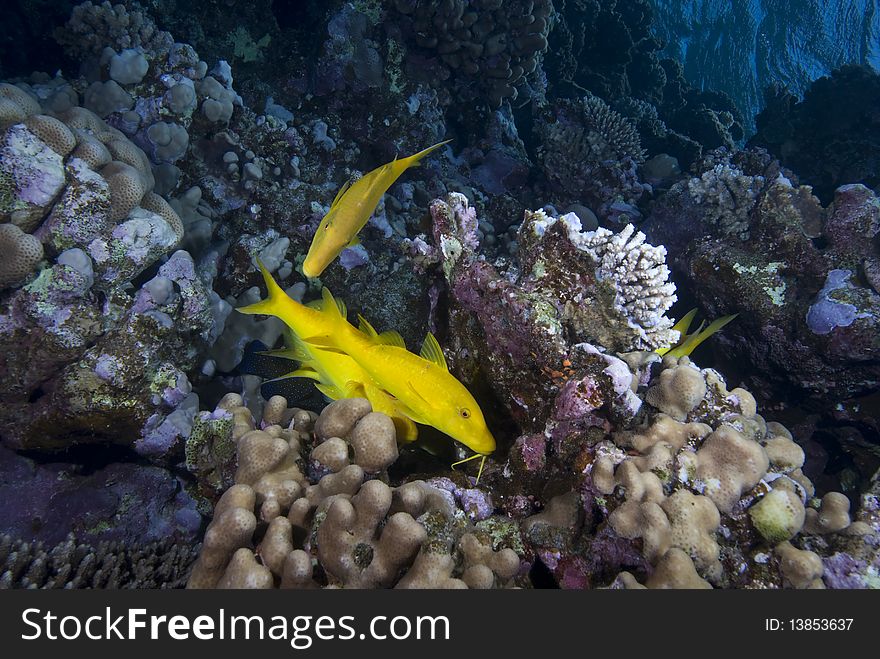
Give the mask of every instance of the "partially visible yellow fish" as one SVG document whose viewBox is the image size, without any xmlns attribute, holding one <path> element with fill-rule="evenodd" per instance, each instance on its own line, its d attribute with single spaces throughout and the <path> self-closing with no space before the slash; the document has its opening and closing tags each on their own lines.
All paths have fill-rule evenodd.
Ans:
<svg viewBox="0 0 880 659">
<path fill-rule="evenodd" d="M 346 247 L 357 243 L 357 235 L 365 225 L 377 206 L 382 196 L 404 171 L 410 167 L 419 165 L 421 160 L 432 152 L 450 141 L 445 140 L 409 157 L 392 161 L 373 170 L 354 182 L 346 182 L 338 192 L 329 210 L 322 220 L 316 232 L 303 265 L 303 273 L 308 277 L 318 277 L 326 268 Z"/>
<path fill-rule="evenodd" d="M 306 377 L 316 381 L 315 387 L 331 400 L 349 397 L 362 397 L 369 400 L 374 411 L 384 413 L 392 419 L 399 443 L 408 443 L 417 440 L 418 432 L 416 424 L 399 410 L 394 399 L 374 384 L 367 373 L 349 356 L 331 351 L 321 350 L 302 341 L 300 336 L 325 333 L 327 329 L 327 318 L 332 316 L 322 313 L 323 301 L 316 305 L 301 305 L 290 299 L 278 285 L 263 265 L 258 263 L 271 297 L 267 300 L 236 309 L 241 313 L 276 315 L 272 312 L 264 310 L 262 305 L 272 300 L 289 300 L 299 311 L 282 318 L 289 327 L 287 337 L 288 345 L 283 349 L 267 353 L 299 361 L 300 367 L 282 377 Z M 338 302 L 337 314 L 345 317 L 345 306 Z M 283 306 L 282 302 L 272 308 Z"/>
<path fill-rule="evenodd" d="M 689 355 L 704 341 L 734 319 L 738 314 L 729 315 L 715 320 L 704 329 L 705 321 L 702 321 L 696 331 L 691 334 L 686 334 L 697 312 L 696 307 L 690 311 L 675 324 L 672 329 L 680 332 L 680 339 L 676 345 L 655 350 L 656 354 L 663 355 L 668 354 L 677 358 Z"/>
</svg>

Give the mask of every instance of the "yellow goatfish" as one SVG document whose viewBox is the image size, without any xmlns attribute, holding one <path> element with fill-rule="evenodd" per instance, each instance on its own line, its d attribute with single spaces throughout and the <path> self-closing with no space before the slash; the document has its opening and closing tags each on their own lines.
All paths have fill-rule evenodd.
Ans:
<svg viewBox="0 0 880 659">
<path fill-rule="evenodd" d="M 341 316 L 331 292 L 324 287 L 322 294 L 324 301 L 323 312 L 331 318 L 332 331 L 328 334 L 303 338 L 307 342 L 349 354 L 370 376 L 375 383 L 397 400 L 398 409 L 415 422 L 432 426 L 475 451 L 480 456 L 486 456 L 495 451 L 496 442 L 488 428 L 479 405 L 467 389 L 449 372 L 441 349 L 435 337 L 429 333 L 426 337 L 419 356 L 409 352 L 396 332 L 376 333 L 361 317 L 362 330 L 356 329 Z"/>
<path fill-rule="evenodd" d="M 656 349 L 655 352 L 660 355 L 668 354 L 677 358 L 690 355 L 700 344 L 731 321 L 736 318 L 738 314 L 728 315 L 715 320 L 705 327 L 705 320 L 701 322 L 697 330 L 690 334 L 687 333 L 697 312 L 697 308 L 693 308 L 672 327 L 681 334 L 678 343 L 669 347 Z"/>
<path fill-rule="evenodd" d="M 420 356 L 407 351 L 399 335 L 393 331 L 377 335 L 363 319 L 364 332 L 348 323 L 330 292 L 325 288 L 322 293 L 323 303 L 320 311 L 294 301 L 275 283 L 270 274 L 262 268 L 269 291 L 269 298 L 239 310 L 244 312 L 276 316 L 297 333 L 314 354 L 326 351 L 348 355 L 364 370 L 376 387 L 395 398 L 395 408 L 414 422 L 432 426 L 475 451 L 477 455 L 467 459 L 486 456 L 495 451 L 496 442 L 488 428 L 479 405 L 467 389 L 449 372 L 440 347 L 433 335 L 427 334 Z M 305 331 L 307 327 L 317 328 L 317 332 L 310 337 Z M 322 314 L 323 320 L 314 320 L 314 314 Z"/>
<path fill-rule="evenodd" d="M 261 263 L 258 263 L 269 292 L 269 299 L 237 309 L 240 313 L 276 315 L 284 321 L 290 330 L 287 337 L 289 344 L 286 348 L 266 353 L 299 361 L 301 367 L 282 377 L 306 377 L 316 381 L 315 387 L 331 400 L 348 397 L 362 397 L 369 400 L 374 411 L 383 413 L 390 417 L 394 423 L 397 440 L 403 444 L 417 440 L 418 432 L 416 424 L 398 409 L 394 399 L 374 384 L 367 373 L 350 356 L 327 350 L 321 350 L 301 340 L 300 336 L 325 333 L 328 329 L 328 318 L 336 318 L 322 312 L 323 300 L 317 305 L 301 305 L 288 297 Z M 345 317 L 345 308 L 343 303 L 338 303 L 337 314 Z"/>
<path fill-rule="evenodd" d="M 356 181 L 349 181 L 344 184 L 337 194 L 329 210 L 322 220 L 314 236 L 303 265 L 303 273 L 308 277 L 318 277 L 326 268 L 346 247 L 357 244 L 357 235 L 365 225 L 377 206 L 382 196 L 404 171 L 410 167 L 419 165 L 421 160 L 435 150 L 452 140 L 446 140 L 413 155 L 402 159 L 396 159 L 371 171 Z"/>
</svg>

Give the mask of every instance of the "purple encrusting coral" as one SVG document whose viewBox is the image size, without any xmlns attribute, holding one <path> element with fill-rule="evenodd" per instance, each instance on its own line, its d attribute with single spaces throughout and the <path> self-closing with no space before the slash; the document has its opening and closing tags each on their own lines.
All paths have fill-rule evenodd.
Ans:
<svg viewBox="0 0 880 659">
<path fill-rule="evenodd" d="M 453 499 L 453 503 L 457 503 L 472 522 L 478 522 L 489 518 L 495 510 L 490 494 L 478 488 L 468 488 L 457 485 L 448 477 L 429 479 L 428 484 L 442 491 L 448 492 Z"/>
<path fill-rule="evenodd" d="M 0 488 L 4 501 L 15 501 L 16 505 L 3 507 L 0 511 L 0 524 L 5 532 L 51 544 L 60 542 L 72 531 L 83 541 L 93 543 L 139 539 L 145 542 L 172 538 L 179 542 L 194 542 L 201 527 L 201 518 L 194 499 L 182 489 L 182 483 L 169 472 L 157 467 L 120 463 L 100 468 L 92 473 L 80 465 L 58 463 L 40 464 L 0 446 Z"/>
</svg>

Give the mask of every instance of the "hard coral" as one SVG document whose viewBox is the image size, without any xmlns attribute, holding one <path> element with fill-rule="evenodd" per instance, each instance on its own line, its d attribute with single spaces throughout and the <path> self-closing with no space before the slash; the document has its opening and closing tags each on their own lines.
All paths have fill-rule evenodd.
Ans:
<svg viewBox="0 0 880 659">
<path fill-rule="evenodd" d="M 456 551 L 463 556 L 462 578 L 480 587 L 492 586 L 497 575 L 499 585 L 506 585 L 519 568 L 519 558 L 508 549 L 496 550 L 461 529 L 461 513 L 456 511 L 447 497 L 439 490 L 418 480 L 393 489 L 379 480 L 366 480 L 366 469 L 376 462 L 368 452 L 364 466 L 348 463 L 347 451 L 330 460 L 323 448 L 343 440 L 327 436 L 310 451 L 309 463 L 322 456 L 323 475 L 306 476 L 298 467 L 305 461 L 304 444 L 314 431 L 331 429 L 356 440 L 360 432 L 371 433 L 380 414 L 369 412 L 369 404 L 364 399 L 344 399 L 327 408 L 319 418 L 307 420 L 295 409 L 289 428 L 273 425 L 243 434 L 237 444 L 239 467 L 234 484 L 219 500 L 199 558 L 187 587 L 312 588 L 321 585 L 356 587 L 462 587 L 465 582 L 456 578 Z M 313 570 L 312 560 L 316 559 L 322 570 Z M 458 548 L 451 543 L 460 536 Z"/>
<path fill-rule="evenodd" d="M 398 0 L 391 4 L 397 13 L 401 32 L 408 49 L 406 70 L 417 79 L 429 72 L 432 77 L 425 82 L 450 81 L 455 94 L 465 101 L 474 101 L 474 97 L 486 99 L 491 108 L 498 108 L 505 99 L 515 100 L 526 79 L 537 69 L 546 46 L 553 8 L 549 0 L 503 2 L 499 0 L 452 0 L 440 3 L 422 3 L 409 0 Z"/>
<path fill-rule="evenodd" d="M 633 125 L 596 96 L 588 95 L 575 101 L 559 100 L 539 118 L 536 127 L 540 141 L 539 157 L 546 176 L 558 198 L 566 202 L 575 201 L 586 204 L 601 218 L 621 223 L 642 217 L 636 206 L 642 197 L 651 188 L 639 180 L 636 169 L 644 161 L 645 153 L 641 147 L 638 133 Z"/>
</svg>

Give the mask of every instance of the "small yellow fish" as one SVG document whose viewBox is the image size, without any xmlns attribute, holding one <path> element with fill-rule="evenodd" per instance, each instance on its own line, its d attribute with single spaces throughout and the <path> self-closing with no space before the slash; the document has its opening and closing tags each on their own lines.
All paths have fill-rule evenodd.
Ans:
<svg viewBox="0 0 880 659">
<path fill-rule="evenodd" d="M 706 321 L 702 321 L 695 332 L 687 334 L 689 328 L 697 312 L 695 307 L 675 324 L 672 329 L 680 332 L 680 339 L 676 345 L 655 350 L 656 354 L 663 355 L 668 354 L 677 358 L 689 355 L 704 341 L 731 321 L 736 318 L 738 314 L 730 315 L 717 319 L 704 328 Z"/>
<path fill-rule="evenodd" d="M 410 167 L 419 165 L 421 160 L 435 150 L 452 140 L 445 140 L 409 157 L 392 161 L 373 170 L 354 182 L 346 182 L 338 192 L 329 210 L 322 220 L 316 232 L 303 265 L 303 273 L 308 277 L 318 277 L 335 258 L 348 246 L 357 244 L 357 235 L 365 225 L 377 206 L 382 196 L 404 171 Z"/>
<path fill-rule="evenodd" d="M 288 346 L 283 349 L 266 353 L 299 361 L 301 367 L 282 377 L 306 377 L 316 381 L 315 387 L 331 400 L 348 397 L 363 397 L 369 400 L 374 411 L 381 412 L 392 418 L 398 441 L 404 443 L 414 442 L 418 436 L 417 425 L 399 410 L 394 399 L 374 384 L 367 373 L 349 356 L 326 350 L 320 350 L 300 340 L 303 334 L 312 335 L 326 332 L 328 315 L 322 312 L 323 301 L 318 305 L 301 305 L 290 299 L 278 285 L 263 265 L 258 263 L 269 291 L 269 299 L 237 309 L 240 313 L 277 315 L 271 311 L 264 310 L 263 305 L 274 300 L 273 310 L 282 307 L 285 299 L 295 306 L 298 312 L 281 317 L 289 327 Z M 340 302 L 336 313 L 345 317 L 345 307 Z"/>
</svg>

